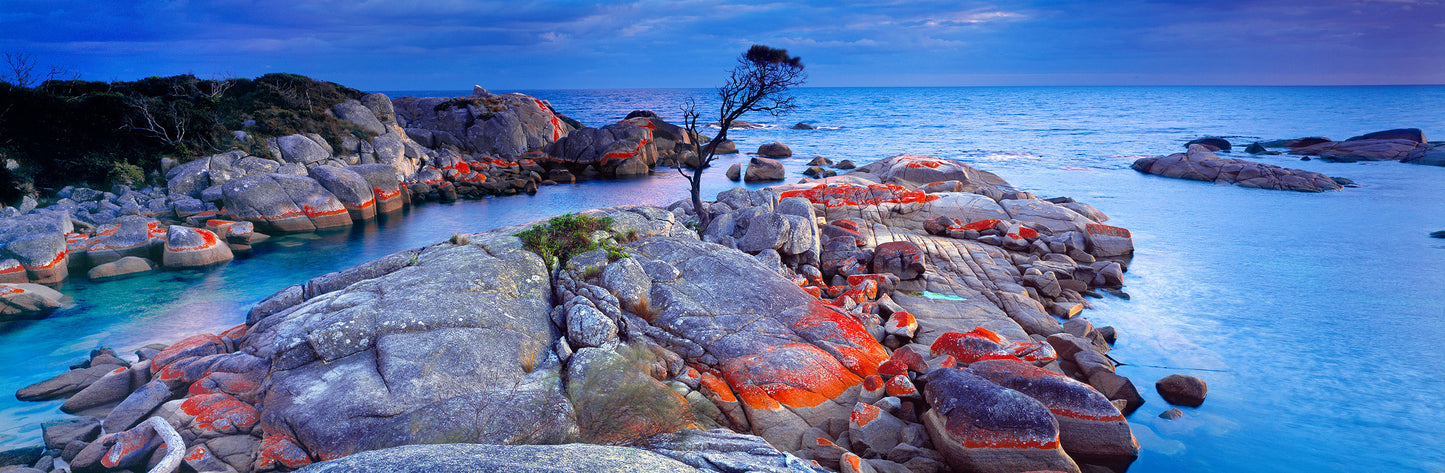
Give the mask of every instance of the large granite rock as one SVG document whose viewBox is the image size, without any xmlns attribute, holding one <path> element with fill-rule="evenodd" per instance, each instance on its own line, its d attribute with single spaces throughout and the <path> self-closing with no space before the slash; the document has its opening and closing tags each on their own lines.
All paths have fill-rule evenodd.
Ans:
<svg viewBox="0 0 1445 473">
<path fill-rule="evenodd" d="M 408 202 L 410 193 L 402 186 L 401 181 L 393 167 L 383 164 L 362 164 L 345 168 L 363 178 L 370 187 L 375 200 L 376 212 L 385 214 L 402 210 Z"/>
<path fill-rule="evenodd" d="M 780 161 L 760 156 L 751 157 L 743 176 L 743 180 L 750 183 L 757 182 L 764 182 L 779 181 L 785 179 L 785 169 Z"/>
<path fill-rule="evenodd" d="M 403 128 L 428 130 L 436 142 L 453 144 L 470 153 L 507 157 L 518 157 L 531 150 L 540 149 L 568 134 L 573 128 L 561 120 L 548 104 L 535 98 L 521 94 L 514 93 L 502 95 L 488 94 L 457 98 L 423 97 L 401 97 L 392 100 L 397 123 Z"/>
<path fill-rule="evenodd" d="M 1047 406 L 1024 394 L 998 385 L 965 370 L 937 369 L 929 372 L 924 394 L 933 409 L 924 414 L 923 419 L 934 444 L 955 471 L 990 472 L 1013 472 L 1038 470 L 1078 472 L 1080 467 L 1062 449 L 1059 439 L 1059 425 Z"/>
<path fill-rule="evenodd" d="M 163 265 L 169 268 L 194 268 L 205 267 L 227 262 L 235 257 L 227 243 L 210 230 L 190 228 L 178 225 L 168 227 L 162 261 Z"/>
<path fill-rule="evenodd" d="M 681 128 L 654 117 L 635 117 L 598 128 L 582 128 L 574 130 L 547 147 L 543 163 L 549 167 L 568 169 L 576 175 L 590 166 L 602 175 L 622 177 L 644 175 L 643 166 L 650 170 L 664 159 L 675 159 L 678 153 L 691 149 L 691 135 Z"/>
<path fill-rule="evenodd" d="M 364 221 L 375 217 L 377 211 L 376 206 L 376 197 L 368 180 L 348 167 L 342 167 L 327 165 L 308 167 L 309 177 L 315 180 L 343 204 L 353 221 Z"/>
<path fill-rule="evenodd" d="M 547 349 L 560 335 L 549 319 L 550 297 L 548 272 L 539 256 L 521 249 L 519 239 L 496 232 L 473 236 L 467 245 L 443 243 L 421 249 L 411 261 L 370 274 L 356 274 L 347 285 L 319 294 L 259 320 L 252 328 L 243 350 L 272 361 L 262 403 L 261 426 L 267 433 L 293 440 L 317 459 L 328 460 L 354 453 L 400 445 L 460 441 L 486 443 L 542 441 L 559 438 L 570 428 L 571 416 L 561 388 L 558 361 Z"/>
<path fill-rule="evenodd" d="M 373 111 L 358 100 L 351 99 L 337 104 L 331 108 L 337 117 L 357 125 L 367 132 L 378 135 L 385 133 L 386 129 Z M 381 101 L 387 104 L 389 109 L 390 101 Z"/>
<path fill-rule="evenodd" d="M 59 292 L 43 285 L 24 283 L 0 283 L 0 316 L 29 316 L 47 313 L 63 306 L 65 297 Z"/>
<path fill-rule="evenodd" d="M 352 221 L 346 208 L 338 199 L 315 180 L 308 177 L 277 173 L 247 176 L 227 183 L 223 188 L 225 205 L 231 214 L 238 218 L 253 222 L 262 232 L 301 232 L 343 227 L 351 225 Z"/>
<path fill-rule="evenodd" d="M 1135 171 L 1169 177 L 1239 185 L 1244 187 L 1309 192 L 1318 192 L 1343 189 L 1333 178 L 1315 172 L 1284 168 L 1277 166 L 1245 160 L 1219 158 L 1201 145 L 1191 145 L 1187 153 L 1178 153 L 1163 157 L 1153 157 L 1137 159 L 1132 166 Z M 1303 155 L 1297 149 L 1290 152 Z"/>
</svg>

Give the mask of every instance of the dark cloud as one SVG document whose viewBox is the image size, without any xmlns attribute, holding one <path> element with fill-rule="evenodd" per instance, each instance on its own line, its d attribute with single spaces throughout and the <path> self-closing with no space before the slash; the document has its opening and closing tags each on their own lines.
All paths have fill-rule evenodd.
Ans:
<svg viewBox="0 0 1445 473">
<path fill-rule="evenodd" d="M 70 67 L 95 80 L 178 73 L 255 75 L 278 71 L 304 73 L 369 89 L 462 89 L 475 82 L 498 88 L 710 86 L 752 42 L 784 47 L 805 58 L 813 85 L 1097 84 L 1445 83 L 1445 6 L 1430 0 L 1362 1 L 1077 1 L 981 2 L 966 1 L 796 2 L 637 1 L 632 3 L 330 0 L 146 0 L 124 1 L 9 0 L 0 16 L 0 50 L 32 52 L 49 63 Z"/>
</svg>

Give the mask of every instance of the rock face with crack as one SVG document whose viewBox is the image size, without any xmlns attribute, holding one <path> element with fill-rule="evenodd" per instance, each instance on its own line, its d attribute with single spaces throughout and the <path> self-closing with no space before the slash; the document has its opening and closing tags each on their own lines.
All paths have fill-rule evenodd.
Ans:
<svg viewBox="0 0 1445 473">
<path fill-rule="evenodd" d="M 262 427 L 268 434 L 288 436 L 318 459 L 331 459 L 362 451 L 399 445 L 444 441 L 511 442 L 546 439 L 568 429 L 569 411 L 562 394 L 557 360 L 545 349 L 559 338 L 549 319 L 548 273 L 539 256 L 520 249 L 515 238 L 477 238 L 467 245 L 440 244 L 420 250 L 411 264 L 377 278 L 360 281 L 333 292 L 321 294 L 257 322 L 242 349 L 273 361 L 262 401 Z"/>
</svg>

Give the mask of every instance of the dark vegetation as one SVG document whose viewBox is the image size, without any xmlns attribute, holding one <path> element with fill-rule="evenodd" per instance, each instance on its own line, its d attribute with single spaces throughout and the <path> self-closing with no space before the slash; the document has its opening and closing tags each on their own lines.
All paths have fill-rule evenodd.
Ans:
<svg viewBox="0 0 1445 473">
<path fill-rule="evenodd" d="M 600 218 L 582 214 L 564 214 L 532 227 L 515 235 L 521 239 L 525 248 L 541 256 L 549 268 L 556 268 L 564 265 L 574 255 L 597 249 L 606 249 L 610 261 L 630 256 L 620 248 L 603 240 L 595 240 L 591 237 L 595 231 L 609 231 L 614 221 L 608 217 Z"/>
<path fill-rule="evenodd" d="M 141 183 L 146 174 L 158 169 L 161 157 L 172 157 L 182 161 L 239 148 L 253 155 L 268 156 L 263 138 L 301 133 L 317 133 L 338 148 L 345 135 L 367 136 L 360 128 L 333 117 L 328 110 L 337 103 L 365 95 L 361 91 L 293 74 L 273 73 L 254 79 L 199 79 L 191 75 L 152 77 L 135 81 L 102 82 L 75 80 L 47 80 L 31 88 L 14 76 L 0 84 L 0 161 L 13 158 L 21 166 L 9 176 L 0 176 L 11 187 L 57 188 L 69 184 Z M 253 138 L 242 143 L 232 135 L 232 130 L 243 130 Z"/>
<path fill-rule="evenodd" d="M 726 82 L 718 88 L 719 106 L 718 133 L 706 144 L 693 140 L 694 152 L 698 158 L 698 166 L 686 172 L 681 165 L 677 170 L 690 181 L 691 202 L 700 220 L 699 228 L 707 228 L 709 215 L 701 210 L 700 188 L 703 171 L 716 159 L 716 148 L 727 139 L 727 133 L 734 122 L 748 112 L 765 112 L 777 117 L 796 108 L 795 99 L 789 93 L 790 88 L 802 85 L 807 78 L 800 57 L 789 56 L 786 50 L 753 44 L 739 59 Z M 695 100 L 689 99 L 682 107 L 686 129 L 694 136 L 698 136 L 698 121 L 702 113 L 697 109 Z"/>
</svg>

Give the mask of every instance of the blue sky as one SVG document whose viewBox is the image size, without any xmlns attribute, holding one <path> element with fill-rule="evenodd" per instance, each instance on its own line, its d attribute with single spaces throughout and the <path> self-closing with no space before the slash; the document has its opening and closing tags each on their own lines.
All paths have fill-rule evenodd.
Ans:
<svg viewBox="0 0 1445 473">
<path fill-rule="evenodd" d="M 496 89 L 678 87 L 714 87 L 739 54 L 754 42 L 784 48 L 805 59 L 812 86 L 1445 84 L 1445 7 L 1439 0 L 1195 1 L 1041 1 L 1007 2 L 935 1 L 823 2 L 642 1 L 627 3 L 551 2 L 308 0 L 0 0 L 0 51 L 33 53 L 42 64 L 66 67 L 93 81 L 186 73 L 251 77 L 270 72 L 300 73 L 368 90 L 468 89 L 473 83 Z"/>
</svg>

